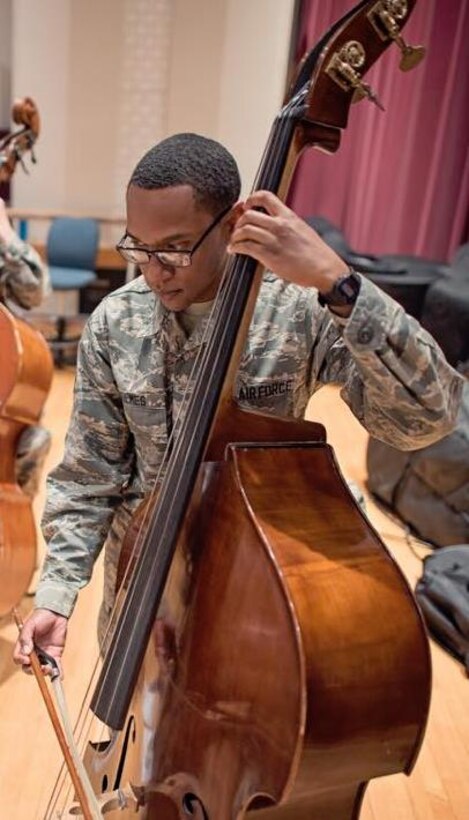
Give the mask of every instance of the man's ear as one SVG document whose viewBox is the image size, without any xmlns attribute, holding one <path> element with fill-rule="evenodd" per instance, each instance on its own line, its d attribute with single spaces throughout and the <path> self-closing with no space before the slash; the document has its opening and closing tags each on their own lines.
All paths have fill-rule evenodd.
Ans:
<svg viewBox="0 0 469 820">
<path fill-rule="evenodd" d="M 227 230 L 227 239 L 229 239 L 234 228 L 238 220 L 243 213 L 245 209 L 245 205 L 243 201 L 238 201 L 232 208 L 228 215 L 225 223 Z"/>
</svg>

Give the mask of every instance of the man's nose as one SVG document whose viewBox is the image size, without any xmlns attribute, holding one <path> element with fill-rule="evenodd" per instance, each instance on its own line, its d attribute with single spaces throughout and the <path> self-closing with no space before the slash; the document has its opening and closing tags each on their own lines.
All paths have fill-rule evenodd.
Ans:
<svg viewBox="0 0 469 820">
<path fill-rule="evenodd" d="M 147 266 L 147 273 L 156 284 L 160 282 L 164 283 L 171 279 L 174 274 L 174 268 L 166 266 L 160 262 L 156 256 L 152 255 Z"/>
</svg>

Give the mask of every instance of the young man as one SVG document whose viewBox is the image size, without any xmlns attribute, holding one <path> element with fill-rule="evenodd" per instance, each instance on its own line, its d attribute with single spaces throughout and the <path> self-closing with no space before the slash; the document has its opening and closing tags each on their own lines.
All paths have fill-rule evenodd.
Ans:
<svg viewBox="0 0 469 820">
<path fill-rule="evenodd" d="M 74 409 L 62 463 L 51 474 L 43 527 L 49 548 L 36 596 L 36 608 L 26 623 L 15 650 L 15 661 L 27 666 L 33 640 L 59 661 L 63 650 L 67 626 L 79 589 L 89 580 L 98 552 L 106 544 L 104 597 L 100 618 L 101 638 L 113 604 L 118 550 L 134 509 L 155 481 L 171 431 L 178 433 L 182 401 L 194 382 L 193 368 L 228 254 L 249 254 L 271 271 L 264 277 L 239 374 L 235 395 L 240 403 L 286 416 L 302 417 L 310 395 L 324 383 L 341 383 L 342 395 L 362 424 L 382 440 L 404 449 L 418 448 L 445 435 L 454 424 L 462 383 L 433 340 L 402 308 L 367 280 L 350 272 L 347 266 L 308 225 L 269 192 L 258 192 L 239 204 L 240 178 L 233 157 L 217 142 L 191 134 L 171 137 L 150 150 L 137 165 L 127 190 L 127 231 L 119 246 L 125 258 L 137 263 L 143 275 L 107 297 L 92 315 L 82 339 L 78 364 Z"/>
<path fill-rule="evenodd" d="M 10 223 L 4 201 L 0 197 L 0 301 L 17 305 L 26 310 L 39 305 L 47 292 L 49 281 L 48 269 L 38 254 L 30 245 L 19 238 Z M 50 433 L 39 425 L 32 425 L 23 432 L 18 443 L 15 466 L 17 481 L 25 493 L 32 499 L 36 494 L 43 464 L 50 447 Z"/>
</svg>

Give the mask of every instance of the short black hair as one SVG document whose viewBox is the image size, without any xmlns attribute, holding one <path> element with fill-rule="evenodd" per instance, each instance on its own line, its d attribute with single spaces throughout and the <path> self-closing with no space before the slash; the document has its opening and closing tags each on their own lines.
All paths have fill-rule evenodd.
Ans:
<svg viewBox="0 0 469 820">
<path fill-rule="evenodd" d="M 241 186 L 240 175 L 236 162 L 230 152 L 216 141 L 193 133 L 180 133 L 165 139 L 151 148 L 138 163 L 132 174 L 129 184 L 146 189 L 157 189 L 182 185 L 189 185 L 193 188 L 196 201 L 215 215 L 236 202 L 239 197 Z"/>
</svg>

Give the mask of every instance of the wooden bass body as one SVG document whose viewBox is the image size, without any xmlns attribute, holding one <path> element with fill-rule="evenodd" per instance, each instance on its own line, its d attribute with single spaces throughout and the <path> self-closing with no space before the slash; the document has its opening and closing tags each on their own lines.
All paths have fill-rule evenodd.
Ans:
<svg viewBox="0 0 469 820">
<path fill-rule="evenodd" d="M 0 615 L 5 615 L 18 603 L 27 588 L 35 566 L 36 550 L 36 532 L 31 501 L 17 484 L 15 474 L 15 461 L 18 442 L 21 434 L 27 426 L 37 423 L 50 387 L 53 369 L 52 358 L 47 344 L 41 335 L 24 321 L 12 315 L 4 305 L 0 303 L 0 347 L 1 355 L 0 382 L 0 570 L 2 581 L 0 596 Z"/>
<path fill-rule="evenodd" d="M 109 818 L 140 817 L 152 820 L 181 820 L 189 815 L 210 820 L 238 820 L 251 810 L 262 820 L 352 820 L 357 817 L 368 780 L 411 769 L 423 737 L 430 700 L 430 666 L 428 642 L 419 612 L 403 575 L 354 500 L 340 474 L 331 448 L 324 441 L 229 445 L 224 460 L 203 464 L 197 495 L 180 542 L 164 601 L 148 647 L 125 727 L 107 746 L 88 748 L 87 765 L 94 785 L 105 806 L 106 792 L 118 788 L 139 796 L 131 810 L 110 811 Z"/>
</svg>

